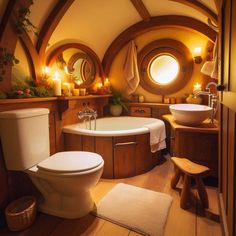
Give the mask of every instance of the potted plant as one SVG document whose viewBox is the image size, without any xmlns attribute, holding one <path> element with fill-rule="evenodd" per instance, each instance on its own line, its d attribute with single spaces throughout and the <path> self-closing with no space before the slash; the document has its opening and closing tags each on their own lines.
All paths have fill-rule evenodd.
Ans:
<svg viewBox="0 0 236 236">
<path fill-rule="evenodd" d="M 113 96 L 110 101 L 110 112 L 112 116 L 120 116 L 123 110 L 123 107 L 127 112 L 128 110 L 126 103 L 126 99 L 119 93 L 113 93 Z"/>
</svg>

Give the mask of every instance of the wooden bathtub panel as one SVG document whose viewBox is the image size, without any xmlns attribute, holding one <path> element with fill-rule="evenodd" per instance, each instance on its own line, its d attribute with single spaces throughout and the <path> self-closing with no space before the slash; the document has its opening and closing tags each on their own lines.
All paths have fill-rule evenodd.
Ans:
<svg viewBox="0 0 236 236">
<path fill-rule="evenodd" d="M 137 135 L 136 138 L 136 140 L 138 144 L 136 148 L 136 175 L 142 174 L 152 169 L 152 157 L 150 149 L 150 141 L 149 137 L 150 135 L 149 133 L 147 134 Z"/>
<path fill-rule="evenodd" d="M 82 143 L 83 151 L 94 152 L 95 152 L 95 137 L 89 136 L 82 136 Z"/>
<path fill-rule="evenodd" d="M 64 145 L 65 151 L 80 151 L 84 150 L 82 148 L 82 136 L 75 134 L 64 133 Z"/>
<path fill-rule="evenodd" d="M 123 136 L 121 137 L 114 137 L 114 177 L 117 178 L 124 178 L 128 177 L 135 176 L 135 158 L 136 142 L 136 137 L 134 136 Z M 128 142 L 133 142 L 134 144 L 116 146 L 117 144 L 126 143 L 130 143 Z"/>
<path fill-rule="evenodd" d="M 99 154 L 103 157 L 104 163 L 104 168 L 102 178 L 114 178 L 114 174 L 113 167 L 114 164 L 113 159 L 113 150 L 112 137 L 96 137 L 95 140 L 95 152 Z"/>
</svg>

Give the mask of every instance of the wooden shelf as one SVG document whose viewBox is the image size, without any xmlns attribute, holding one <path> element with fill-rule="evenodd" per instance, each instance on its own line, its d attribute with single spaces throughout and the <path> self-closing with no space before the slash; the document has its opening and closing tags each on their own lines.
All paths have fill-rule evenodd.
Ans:
<svg viewBox="0 0 236 236">
<path fill-rule="evenodd" d="M 153 103 L 149 102 L 151 103 L 145 102 L 140 103 L 142 102 L 130 102 L 129 105 L 132 106 L 138 106 L 145 107 L 158 108 L 162 108 L 164 107 L 168 108 L 171 104 L 158 103 Z"/>
<path fill-rule="evenodd" d="M 94 95 L 78 96 L 65 96 L 67 97 L 63 96 L 57 97 L 58 100 L 76 100 L 87 99 L 102 98 L 107 98 L 112 96 L 112 94 L 106 94 L 102 95 Z"/>
<path fill-rule="evenodd" d="M 104 95 L 95 95 L 77 96 L 71 96 L 67 97 L 63 96 L 53 97 L 46 97 L 40 98 L 42 97 L 32 98 L 25 98 L 7 99 L 0 99 L 0 104 L 7 104 L 24 103 L 41 102 L 53 101 L 60 100 L 79 100 L 86 99 L 101 98 L 105 98 L 113 96 L 110 94 L 106 94 Z"/>
<path fill-rule="evenodd" d="M 26 98 L 10 99 L 0 99 L 0 104 L 12 104 L 21 103 L 25 103 L 40 102 L 55 101 L 59 98 L 56 97 L 46 97 L 42 98 Z"/>
</svg>

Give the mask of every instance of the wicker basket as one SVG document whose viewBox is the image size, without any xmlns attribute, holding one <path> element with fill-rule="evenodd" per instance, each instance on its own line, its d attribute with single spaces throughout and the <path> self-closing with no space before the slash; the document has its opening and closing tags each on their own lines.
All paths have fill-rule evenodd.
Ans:
<svg viewBox="0 0 236 236">
<path fill-rule="evenodd" d="M 6 219 L 7 223 L 8 226 L 11 231 L 19 231 L 24 229 L 30 226 L 33 222 L 35 218 L 36 214 L 36 201 L 35 197 L 31 196 L 25 196 L 14 201 L 10 204 L 9 204 L 5 210 Z"/>
</svg>

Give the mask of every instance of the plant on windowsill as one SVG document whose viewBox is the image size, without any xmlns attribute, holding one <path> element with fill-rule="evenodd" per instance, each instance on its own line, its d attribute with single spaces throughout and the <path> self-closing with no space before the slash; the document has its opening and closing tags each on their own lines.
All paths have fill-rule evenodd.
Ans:
<svg viewBox="0 0 236 236">
<path fill-rule="evenodd" d="M 110 99 L 110 112 L 112 116 L 120 116 L 124 108 L 127 112 L 128 110 L 128 108 L 126 102 L 128 102 L 128 100 L 122 96 L 123 95 L 117 92 L 113 92 L 113 96 Z"/>
</svg>

